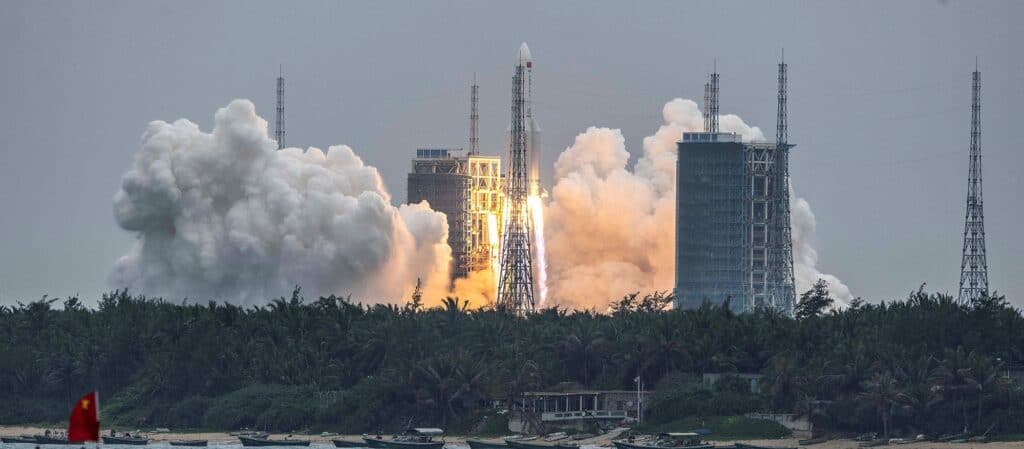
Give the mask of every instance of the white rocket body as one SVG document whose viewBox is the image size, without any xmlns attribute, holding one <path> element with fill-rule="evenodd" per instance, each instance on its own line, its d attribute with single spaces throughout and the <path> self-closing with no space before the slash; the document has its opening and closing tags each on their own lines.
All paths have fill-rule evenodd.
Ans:
<svg viewBox="0 0 1024 449">
<path fill-rule="evenodd" d="M 516 59 L 516 66 L 524 66 L 526 75 L 523 79 L 524 84 L 523 91 L 526 95 L 525 101 L 526 105 L 525 127 L 526 135 L 526 147 L 528 158 L 528 180 L 529 196 L 535 196 L 541 193 L 540 180 L 540 162 L 542 149 L 541 140 L 541 130 L 532 113 L 532 67 L 533 63 L 528 46 L 523 42 L 517 52 Z M 510 137 L 511 131 L 509 126 L 506 130 L 505 142 L 506 160 L 510 161 L 509 153 L 511 144 Z"/>
</svg>

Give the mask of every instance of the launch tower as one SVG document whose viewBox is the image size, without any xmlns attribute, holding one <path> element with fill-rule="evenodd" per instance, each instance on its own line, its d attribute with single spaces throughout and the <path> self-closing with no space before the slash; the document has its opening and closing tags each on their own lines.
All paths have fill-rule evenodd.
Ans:
<svg viewBox="0 0 1024 449">
<path fill-rule="evenodd" d="M 738 134 L 719 131 L 719 74 L 712 73 L 705 87 L 705 132 L 685 132 L 678 146 L 676 216 L 676 307 L 695 308 L 706 302 L 718 305 L 728 302 L 734 311 L 741 312 L 770 307 L 791 316 L 795 302 L 792 269 L 792 246 L 790 240 L 788 156 L 793 145 L 788 144 L 786 120 L 786 64 L 779 65 L 779 94 L 777 134 L 776 143 L 744 142 Z"/>
<path fill-rule="evenodd" d="M 527 129 L 529 116 L 527 95 L 531 81 L 532 61 L 528 47 L 524 42 L 517 52 L 513 76 L 510 134 L 509 139 L 508 170 L 505 179 L 505 188 L 507 204 L 501 252 L 497 306 L 508 311 L 523 314 L 532 312 L 535 307 L 531 236 L 531 225 L 528 207 L 528 197 L 531 192 L 533 156 L 529 150 Z"/>
</svg>

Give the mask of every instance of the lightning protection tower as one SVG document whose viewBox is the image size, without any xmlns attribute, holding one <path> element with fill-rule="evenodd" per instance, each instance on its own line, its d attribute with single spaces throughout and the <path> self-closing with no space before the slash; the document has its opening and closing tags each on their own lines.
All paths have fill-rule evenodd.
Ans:
<svg viewBox="0 0 1024 449">
<path fill-rule="evenodd" d="M 989 292 L 988 284 L 982 188 L 982 161 L 980 143 L 980 73 L 977 69 L 973 72 L 968 184 L 959 291 L 959 301 L 965 302 L 987 296 Z"/>
<path fill-rule="evenodd" d="M 474 72 L 473 83 L 471 86 L 471 100 L 470 123 L 469 152 L 467 153 L 471 156 L 475 156 L 479 154 L 479 141 L 478 130 L 479 112 L 478 114 L 479 87 L 476 81 L 476 75 Z"/>
<path fill-rule="evenodd" d="M 708 133 L 719 133 L 719 75 L 716 68 L 710 75 L 709 82 L 705 84 L 705 116 L 704 131 Z"/>
<path fill-rule="evenodd" d="M 507 207 L 501 252 L 497 305 L 504 310 L 520 314 L 532 312 L 535 308 L 531 238 L 531 226 L 527 203 L 529 190 L 529 162 L 531 156 L 528 152 L 526 124 L 527 115 L 526 106 L 526 90 L 532 65 L 532 61 L 528 47 L 523 42 L 517 54 L 513 78 L 509 155 L 509 170 L 505 180 Z"/>
<path fill-rule="evenodd" d="M 777 125 L 775 150 L 772 155 L 774 157 L 773 170 L 769 176 L 769 189 L 770 205 L 768 262 L 767 284 L 768 304 L 792 317 L 795 306 L 795 292 L 791 234 L 788 159 L 791 146 L 788 142 L 787 87 L 788 67 L 783 57 L 778 66 Z"/>
<path fill-rule="evenodd" d="M 284 95 L 284 85 L 283 70 L 279 65 L 279 76 L 276 83 L 276 124 L 274 136 L 278 143 L 278 149 L 281 149 L 285 147 L 285 134 L 284 111 L 284 105 L 283 101 Z"/>
</svg>

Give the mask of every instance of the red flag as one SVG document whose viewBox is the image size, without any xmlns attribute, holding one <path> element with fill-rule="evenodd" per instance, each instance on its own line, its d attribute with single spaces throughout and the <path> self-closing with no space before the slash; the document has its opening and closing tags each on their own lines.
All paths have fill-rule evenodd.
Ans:
<svg viewBox="0 0 1024 449">
<path fill-rule="evenodd" d="M 99 435 L 99 418 L 98 393 L 94 391 L 83 396 L 76 404 L 72 410 L 69 418 L 68 441 L 73 443 L 90 442 L 98 442 L 100 438 Z"/>
</svg>

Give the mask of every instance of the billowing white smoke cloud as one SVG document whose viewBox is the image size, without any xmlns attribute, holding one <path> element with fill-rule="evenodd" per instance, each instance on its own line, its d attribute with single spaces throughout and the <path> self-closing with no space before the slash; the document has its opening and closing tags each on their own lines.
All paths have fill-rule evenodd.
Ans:
<svg viewBox="0 0 1024 449">
<path fill-rule="evenodd" d="M 550 297 L 553 303 L 568 307 L 606 309 L 609 301 L 634 291 L 671 290 L 674 282 L 674 247 L 676 144 L 684 131 L 699 131 L 703 129 L 703 116 L 696 103 L 690 100 L 675 99 L 665 104 L 662 112 L 665 123 L 655 134 L 642 140 L 644 152 L 631 172 L 628 168 L 629 157 L 621 131 L 614 129 L 592 127 L 576 137 L 575 142 L 560 155 L 555 166 L 555 181 L 546 210 Z M 819 277 L 829 280 L 833 292 L 842 299 L 849 299 L 849 290 L 836 277 L 819 273 L 815 267 L 817 256 L 810 244 L 814 231 L 814 218 L 805 200 L 793 198 L 794 258 L 798 288 L 805 289 Z M 736 115 L 722 115 L 719 121 L 721 131 L 739 133 L 745 141 L 765 140 L 762 131 L 745 123 Z"/>
<path fill-rule="evenodd" d="M 216 112 L 213 133 L 202 133 L 195 123 L 182 119 L 171 124 L 160 121 L 150 122 L 132 169 L 126 173 L 114 198 L 114 215 L 120 227 L 139 236 L 132 249 L 118 260 L 109 281 L 114 288 L 128 287 L 135 292 L 179 298 L 232 300 L 238 302 L 260 302 L 289 293 L 296 284 L 312 295 L 349 294 L 362 301 L 403 301 L 420 277 L 429 291 L 444 292 L 451 252 L 446 242 L 448 229 L 445 217 L 425 204 L 393 206 L 376 169 L 366 165 L 348 146 L 333 146 L 325 153 L 317 148 L 276 150 L 276 142 L 268 138 L 266 121 L 256 115 L 253 103 L 239 99 Z"/>
<path fill-rule="evenodd" d="M 793 245 L 794 271 L 797 295 L 810 289 L 816 280 L 822 279 L 828 282 L 831 296 L 837 300 L 836 306 L 841 307 L 848 305 L 853 298 L 851 291 L 840 279 L 831 274 L 822 273 L 817 270 L 817 253 L 813 246 L 813 241 L 815 237 L 816 220 L 808 202 L 802 198 L 796 198 L 790 185 L 791 227 Z"/>
</svg>

